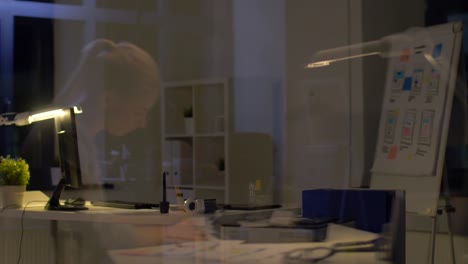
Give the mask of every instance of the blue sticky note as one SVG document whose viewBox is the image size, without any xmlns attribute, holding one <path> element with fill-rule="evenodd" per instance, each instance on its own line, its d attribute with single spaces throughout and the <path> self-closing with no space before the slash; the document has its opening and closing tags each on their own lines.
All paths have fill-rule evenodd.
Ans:
<svg viewBox="0 0 468 264">
<path fill-rule="evenodd" d="M 404 81 L 402 90 L 405 91 L 410 91 L 412 86 L 412 79 L 414 78 L 410 77 L 406 77 Z"/>
<path fill-rule="evenodd" d="M 394 78 L 395 80 L 399 80 L 404 78 L 404 71 L 395 71 L 394 74 Z"/>
<path fill-rule="evenodd" d="M 432 53 L 432 57 L 435 58 L 439 57 L 441 54 L 443 45 L 440 43 L 436 45 L 435 45 Z"/>
</svg>

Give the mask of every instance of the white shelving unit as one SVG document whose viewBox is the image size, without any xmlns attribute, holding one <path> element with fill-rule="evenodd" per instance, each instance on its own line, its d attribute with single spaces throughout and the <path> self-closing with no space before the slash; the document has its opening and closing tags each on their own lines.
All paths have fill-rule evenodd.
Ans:
<svg viewBox="0 0 468 264">
<path fill-rule="evenodd" d="M 179 187 L 185 198 L 215 198 L 219 204 L 227 202 L 229 195 L 227 185 L 229 181 L 228 146 L 228 140 L 230 129 L 229 83 L 227 79 L 210 79 L 208 80 L 193 80 L 181 82 L 163 83 L 162 99 L 163 157 L 163 170 L 168 172 L 168 186 L 169 190 Z M 184 110 L 192 106 L 193 118 L 192 116 L 193 129 L 185 128 Z M 224 162 L 224 171 L 218 170 L 218 164 L 221 158 Z M 176 197 L 167 197 L 171 199 Z"/>
</svg>

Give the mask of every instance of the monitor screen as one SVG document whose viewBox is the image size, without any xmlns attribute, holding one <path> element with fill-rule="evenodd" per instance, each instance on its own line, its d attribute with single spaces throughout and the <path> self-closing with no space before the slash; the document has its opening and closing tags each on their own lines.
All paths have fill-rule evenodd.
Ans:
<svg viewBox="0 0 468 264">
<path fill-rule="evenodd" d="M 75 111 L 81 112 L 81 109 L 75 107 L 62 109 L 63 113 L 55 117 L 55 129 L 58 140 L 59 160 L 61 171 L 61 179 L 50 199 L 46 206 L 46 210 L 84 210 L 88 209 L 80 204 L 60 204 L 60 197 L 66 186 L 77 188 L 81 187 L 82 183 L 80 163 L 77 136 L 75 115 Z"/>
<path fill-rule="evenodd" d="M 77 137 L 75 115 L 73 108 L 63 109 L 64 114 L 55 118 L 55 125 L 58 141 L 59 157 L 62 179 L 65 185 L 75 188 L 80 188 L 82 184 L 80 164 Z"/>
</svg>

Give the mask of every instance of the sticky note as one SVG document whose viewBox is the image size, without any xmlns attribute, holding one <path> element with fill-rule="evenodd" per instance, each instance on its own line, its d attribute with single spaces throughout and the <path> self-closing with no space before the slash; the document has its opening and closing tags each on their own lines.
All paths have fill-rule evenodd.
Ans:
<svg viewBox="0 0 468 264">
<path fill-rule="evenodd" d="M 432 53 L 432 57 L 435 58 L 439 57 L 441 54 L 443 45 L 440 43 L 436 45 L 435 45 Z"/>
<path fill-rule="evenodd" d="M 390 151 L 387 157 L 387 159 L 392 160 L 396 159 L 397 153 L 397 146 L 392 146 L 390 149 Z"/>
<path fill-rule="evenodd" d="M 407 91 L 411 90 L 412 84 L 412 82 L 413 78 L 411 77 L 406 77 L 403 84 L 403 89 L 401 90 L 406 91 Z"/>
<path fill-rule="evenodd" d="M 400 55 L 400 62 L 407 62 L 409 60 L 410 54 L 410 49 L 408 48 L 404 49 L 403 49 Z"/>
</svg>

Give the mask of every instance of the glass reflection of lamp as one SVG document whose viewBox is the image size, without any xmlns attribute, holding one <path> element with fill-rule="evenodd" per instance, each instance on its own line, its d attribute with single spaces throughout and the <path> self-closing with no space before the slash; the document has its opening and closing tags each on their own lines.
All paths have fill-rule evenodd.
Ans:
<svg viewBox="0 0 468 264">
<path fill-rule="evenodd" d="M 82 183 L 77 138 L 75 115 L 83 112 L 80 107 L 75 106 L 73 107 L 65 108 L 29 113 L 31 112 L 15 113 L 7 113 L 0 115 L 0 126 L 9 125 L 24 126 L 32 123 L 50 119 L 55 119 L 55 129 L 57 136 L 58 142 L 61 172 L 62 177 L 59 183 L 55 189 L 45 208 L 48 210 L 65 210 L 69 211 L 80 210 L 85 210 L 89 208 L 80 205 L 68 204 L 62 205 L 59 200 L 62 193 L 66 186 L 77 188 L 81 187 Z"/>
<path fill-rule="evenodd" d="M 364 57 L 378 55 L 384 58 L 389 56 L 390 45 L 391 37 L 386 37 L 379 40 L 356 44 L 324 50 L 317 52 L 312 59 L 311 62 L 307 63 L 305 67 L 307 69 L 328 66 L 332 63 L 340 61 Z"/>
<path fill-rule="evenodd" d="M 377 40 L 340 47 L 320 51 L 313 55 L 312 60 L 305 65 L 305 69 L 317 68 L 321 67 L 328 66 L 332 63 L 341 61 L 370 56 L 377 55 L 383 58 L 389 58 L 399 56 L 398 50 L 392 51 L 391 47 L 393 43 L 410 43 L 416 40 L 423 41 L 430 41 L 429 32 L 424 28 L 415 28 L 411 28 L 402 33 L 389 35 Z M 441 65 L 435 61 L 431 54 L 425 53 L 422 55 L 432 66 L 438 67 Z"/>
</svg>

